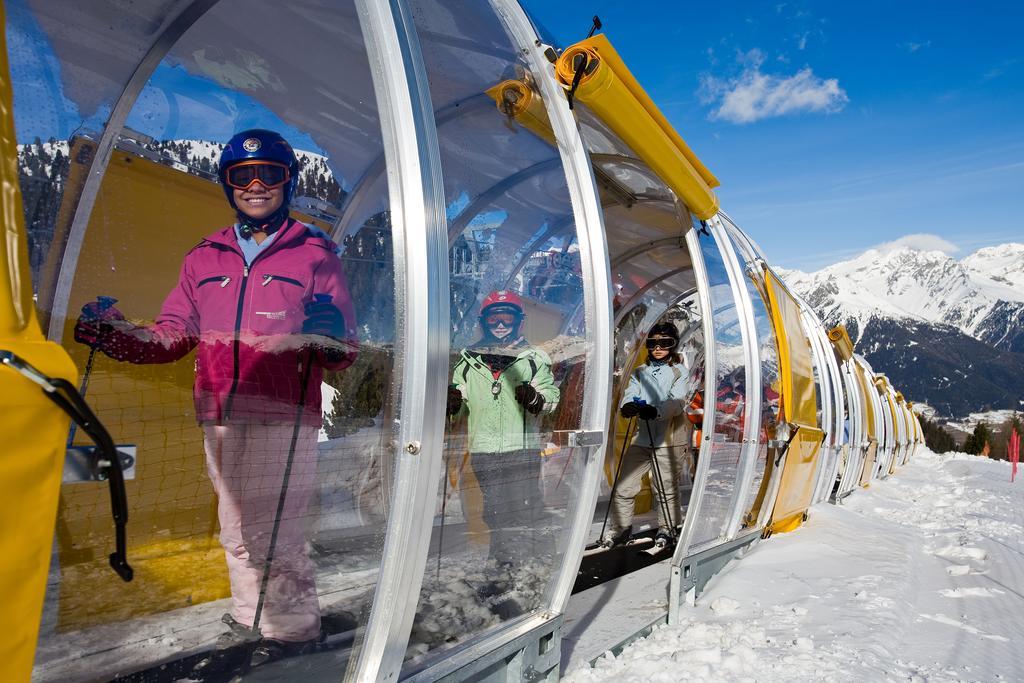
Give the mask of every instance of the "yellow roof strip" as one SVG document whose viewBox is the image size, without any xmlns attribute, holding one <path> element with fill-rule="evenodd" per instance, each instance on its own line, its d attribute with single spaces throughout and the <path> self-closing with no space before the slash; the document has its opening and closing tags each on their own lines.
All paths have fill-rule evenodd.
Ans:
<svg viewBox="0 0 1024 683">
<path fill-rule="evenodd" d="M 571 87 L 576 71 L 574 64 L 580 55 L 586 55 L 587 66 L 574 95 L 575 99 L 586 104 L 647 163 L 691 210 L 702 219 L 710 218 L 718 212 L 718 200 L 711 188 L 720 183 L 681 138 L 633 76 L 605 36 L 599 34 L 567 48 L 557 60 L 556 73 L 563 86 Z"/>
</svg>

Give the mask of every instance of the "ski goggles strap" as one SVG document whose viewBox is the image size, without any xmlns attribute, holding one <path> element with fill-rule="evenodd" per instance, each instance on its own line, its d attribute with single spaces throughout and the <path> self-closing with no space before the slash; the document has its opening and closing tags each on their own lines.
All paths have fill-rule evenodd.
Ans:
<svg viewBox="0 0 1024 683">
<path fill-rule="evenodd" d="M 252 160 L 236 164 L 227 169 L 225 173 L 225 183 L 235 189 L 246 190 L 258 180 L 266 189 L 272 189 L 285 185 L 291 178 L 290 171 L 287 165 L 278 162 L 261 160 Z"/>
</svg>

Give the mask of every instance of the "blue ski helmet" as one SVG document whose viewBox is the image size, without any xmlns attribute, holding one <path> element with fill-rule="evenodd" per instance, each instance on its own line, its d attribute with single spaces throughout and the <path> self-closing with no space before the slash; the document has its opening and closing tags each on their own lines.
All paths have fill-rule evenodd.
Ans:
<svg viewBox="0 0 1024 683">
<path fill-rule="evenodd" d="M 237 208 L 234 202 L 232 188 L 226 184 L 226 170 L 235 164 L 243 161 L 258 160 L 276 161 L 289 167 L 290 180 L 284 187 L 283 207 L 289 205 L 297 183 L 299 174 L 299 167 L 297 159 L 291 146 L 279 133 L 264 129 L 251 129 L 237 133 L 229 140 L 220 157 L 219 168 L 219 177 L 226 196 L 232 207 Z"/>
</svg>

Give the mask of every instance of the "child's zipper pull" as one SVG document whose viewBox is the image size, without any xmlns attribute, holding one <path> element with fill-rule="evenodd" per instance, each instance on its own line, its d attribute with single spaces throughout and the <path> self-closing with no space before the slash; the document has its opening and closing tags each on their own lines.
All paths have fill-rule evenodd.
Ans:
<svg viewBox="0 0 1024 683">
<path fill-rule="evenodd" d="M 221 289 L 222 288 L 226 287 L 229 283 L 231 279 L 229 276 L 224 276 L 220 285 Z"/>
<path fill-rule="evenodd" d="M 266 286 L 272 281 L 273 277 L 273 275 L 267 274 L 263 276 L 263 280 L 261 284 L 262 286 Z"/>
</svg>

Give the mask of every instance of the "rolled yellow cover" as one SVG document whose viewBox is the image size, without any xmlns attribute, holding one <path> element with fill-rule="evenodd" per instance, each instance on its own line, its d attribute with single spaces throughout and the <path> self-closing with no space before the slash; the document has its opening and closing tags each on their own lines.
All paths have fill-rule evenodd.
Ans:
<svg viewBox="0 0 1024 683">
<path fill-rule="evenodd" d="M 836 352 L 843 361 L 848 361 L 853 355 L 854 345 L 844 325 L 839 325 L 828 331 L 828 337 Z"/>
<path fill-rule="evenodd" d="M 586 55 L 587 66 L 574 95 L 575 99 L 585 103 L 648 164 L 700 219 L 708 219 L 718 212 L 718 200 L 711 188 L 718 185 L 718 181 L 689 148 L 635 79 L 604 35 L 596 35 L 566 49 L 556 62 L 556 74 L 564 86 L 570 87 L 575 77 L 575 62 L 578 56 Z"/>
<path fill-rule="evenodd" d="M 896 392 L 896 401 L 899 403 L 903 403 L 905 399 L 902 393 L 900 392 Z"/>
<path fill-rule="evenodd" d="M 494 100 L 499 111 L 515 119 L 519 124 L 551 145 L 555 145 L 555 138 L 541 97 L 526 83 L 520 80 L 506 80 L 487 90 L 486 94 Z"/>
</svg>

